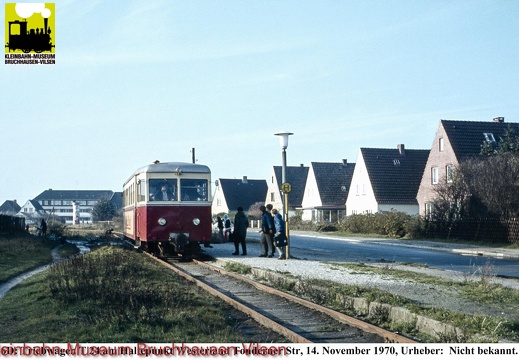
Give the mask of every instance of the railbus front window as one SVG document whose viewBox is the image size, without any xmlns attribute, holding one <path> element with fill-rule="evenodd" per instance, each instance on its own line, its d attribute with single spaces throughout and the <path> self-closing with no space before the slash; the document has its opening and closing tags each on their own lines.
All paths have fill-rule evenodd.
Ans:
<svg viewBox="0 0 519 360">
<path fill-rule="evenodd" d="M 208 201 L 208 183 L 207 179 L 181 179 L 180 183 L 181 185 L 181 193 L 180 191 L 182 201 Z"/>
<path fill-rule="evenodd" d="M 149 191 L 150 201 L 178 201 L 177 180 L 175 179 L 149 179 Z"/>
</svg>

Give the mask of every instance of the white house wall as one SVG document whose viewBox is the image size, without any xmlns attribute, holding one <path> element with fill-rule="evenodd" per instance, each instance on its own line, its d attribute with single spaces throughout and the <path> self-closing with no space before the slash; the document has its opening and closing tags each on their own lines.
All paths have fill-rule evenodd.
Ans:
<svg viewBox="0 0 519 360">
<path fill-rule="evenodd" d="M 281 214 L 283 211 L 283 203 L 280 190 L 277 184 L 277 181 L 275 175 L 274 170 L 272 170 L 272 174 L 268 182 L 268 187 L 266 199 L 265 204 L 272 204 L 274 209 L 278 209 Z M 289 197 L 289 201 L 290 203 L 290 199 Z"/>
<path fill-rule="evenodd" d="M 397 211 L 406 213 L 410 215 L 417 215 L 419 212 L 419 208 L 418 204 L 414 205 L 391 204 L 390 204 L 383 204 L 379 205 L 379 211 L 384 212 L 386 212 Z"/>
<path fill-rule="evenodd" d="M 378 211 L 378 205 L 376 200 L 374 194 L 361 151 L 359 149 L 359 154 L 357 160 L 349 191 L 348 197 L 346 203 L 347 215 L 369 213 L 374 213 Z"/>
<path fill-rule="evenodd" d="M 219 184 L 216 188 L 212 203 L 212 214 L 228 213 L 228 207 L 224 196 L 223 191 L 220 185 Z"/>
<path fill-rule="evenodd" d="M 313 220 L 312 214 L 313 212 L 313 208 L 317 207 L 322 206 L 322 201 L 319 193 L 318 186 L 316 180 L 314 171 L 312 165 L 309 170 L 309 171 L 302 203 L 303 212 L 302 216 L 302 220 L 309 221 Z"/>
</svg>

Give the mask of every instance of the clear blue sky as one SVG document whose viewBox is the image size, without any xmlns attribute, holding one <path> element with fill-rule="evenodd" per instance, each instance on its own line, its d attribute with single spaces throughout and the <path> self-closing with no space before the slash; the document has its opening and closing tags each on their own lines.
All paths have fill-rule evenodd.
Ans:
<svg viewBox="0 0 519 360">
<path fill-rule="evenodd" d="M 214 178 L 268 179 L 273 165 L 281 165 L 281 150 L 275 133 L 284 130 L 293 132 L 287 151 L 288 165 L 308 164 L 313 161 L 340 162 L 342 158 L 355 163 L 359 147 L 395 148 L 401 142 L 408 148 L 430 149 L 440 119 L 491 121 L 493 117 L 504 116 L 506 122 L 519 122 L 519 25 L 519 1 L 479 0 L 427 1 L 285 0 L 113 1 L 56 0 L 56 65 L 38 66 L 0 65 L 0 130 L 1 158 L 0 204 L 11 198 L 23 203 L 46 189 L 79 190 L 103 189 L 121 191 L 123 182 L 136 169 L 155 160 L 191 162 L 191 149 L 196 147 L 196 159 L 212 169 Z"/>
</svg>

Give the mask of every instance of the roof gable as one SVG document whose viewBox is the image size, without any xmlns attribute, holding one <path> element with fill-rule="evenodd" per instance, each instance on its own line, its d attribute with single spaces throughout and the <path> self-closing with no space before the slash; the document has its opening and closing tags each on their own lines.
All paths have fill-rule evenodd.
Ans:
<svg viewBox="0 0 519 360">
<path fill-rule="evenodd" d="M 45 212 L 44 208 L 38 202 L 34 200 L 29 200 L 27 203 L 32 205 L 36 211 L 41 212 Z"/>
<path fill-rule="evenodd" d="M 519 135 L 519 123 L 515 123 L 474 121 L 448 120 L 441 120 L 441 124 L 447 136 L 458 161 L 471 156 L 476 156 L 480 155 L 482 145 L 486 139 L 484 133 L 492 133 L 496 141 L 499 142 L 500 138 L 504 136 L 507 128 L 510 127 Z"/>
<path fill-rule="evenodd" d="M 420 150 L 406 149 L 402 153 L 397 149 L 360 148 L 377 203 L 382 204 L 417 204 L 416 197 L 427 160 L 429 154 L 429 150 Z"/>
<path fill-rule="evenodd" d="M 355 163 L 339 163 L 313 162 L 311 164 L 317 185 L 321 200 L 323 205 L 345 205 L 348 194 L 355 167 Z"/>
<path fill-rule="evenodd" d="M 267 192 L 267 184 L 266 180 L 234 179 L 219 179 L 219 183 L 229 211 L 235 211 L 239 206 L 243 207 L 246 211 L 255 203 L 260 202 L 264 202 Z"/>
</svg>

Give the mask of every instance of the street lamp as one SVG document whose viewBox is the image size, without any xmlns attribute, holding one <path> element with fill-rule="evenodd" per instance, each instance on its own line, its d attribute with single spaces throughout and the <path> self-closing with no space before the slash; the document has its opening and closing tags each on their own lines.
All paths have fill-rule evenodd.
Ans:
<svg viewBox="0 0 519 360">
<path fill-rule="evenodd" d="M 288 146 L 288 137 L 294 133 L 288 132 L 281 132 L 273 135 L 279 136 L 280 144 L 282 151 L 282 190 L 284 195 L 284 199 L 283 216 L 285 223 L 287 240 L 286 253 L 286 259 L 289 259 L 289 250 L 290 246 L 289 233 L 288 206 L 288 194 L 291 189 L 291 185 L 286 182 L 286 168 L 287 164 L 286 157 L 286 150 Z"/>
</svg>

